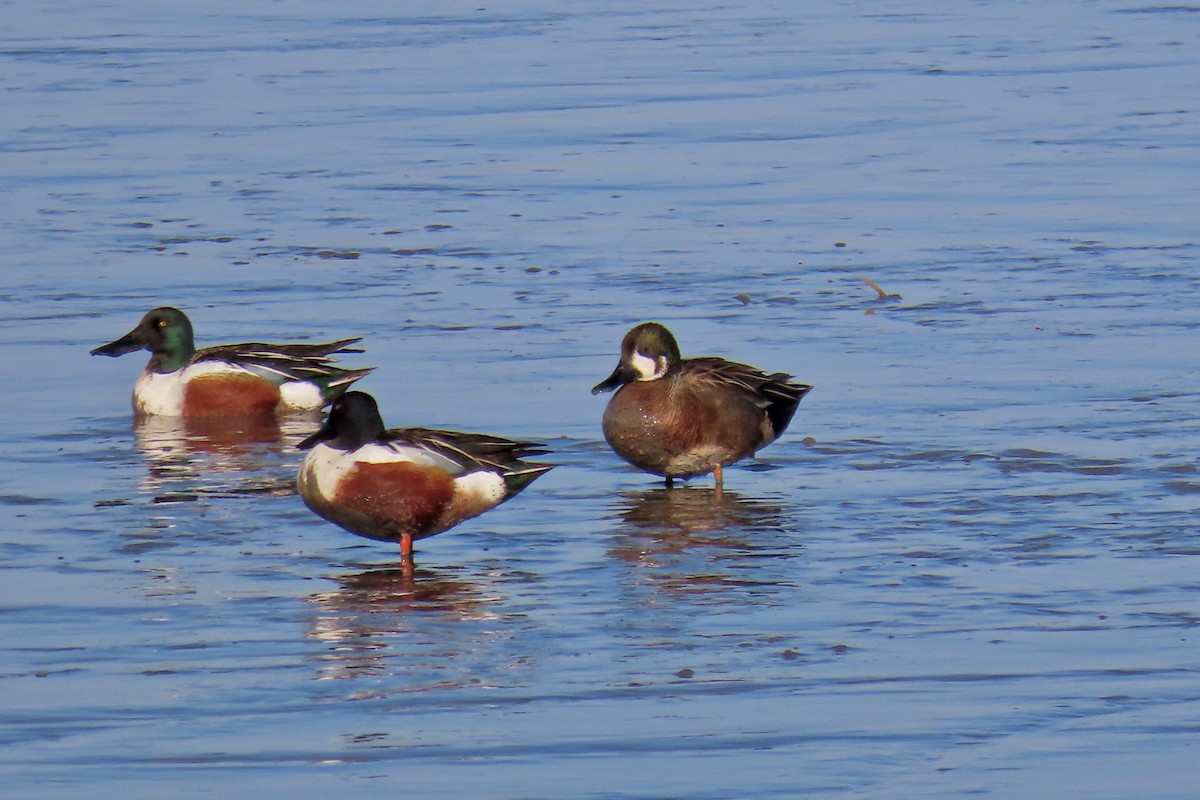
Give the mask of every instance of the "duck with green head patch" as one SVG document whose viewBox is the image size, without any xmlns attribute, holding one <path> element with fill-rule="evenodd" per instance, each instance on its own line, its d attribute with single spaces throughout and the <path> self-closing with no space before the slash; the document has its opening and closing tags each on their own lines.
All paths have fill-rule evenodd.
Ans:
<svg viewBox="0 0 1200 800">
<path fill-rule="evenodd" d="M 752 455 L 784 433 L 801 400 L 813 387 L 794 382 L 788 373 L 765 373 L 757 368 L 716 357 L 682 358 L 678 344 L 670 331 L 659 323 L 647 322 L 634 327 L 622 340 L 620 360 L 612 375 L 592 389 L 593 394 L 616 390 L 603 415 L 603 432 L 608 443 L 618 455 L 642 470 L 665 477 L 669 487 L 675 479 L 714 473 L 717 486 L 722 487 L 724 466 Z"/>
<path fill-rule="evenodd" d="M 152 354 L 133 389 L 133 406 L 136 414 L 190 417 L 262 415 L 321 409 L 341 394 L 355 381 L 369 373 L 372 368 L 346 369 L 337 366 L 334 354 L 362 351 L 350 348 L 360 337 L 319 344 L 296 343 L 292 344 L 241 343 L 196 349 L 191 321 L 178 308 L 162 307 L 150 310 L 133 330 L 119 339 L 92 350 L 91 355 L 117 356 L 144 349 Z"/>
</svg>

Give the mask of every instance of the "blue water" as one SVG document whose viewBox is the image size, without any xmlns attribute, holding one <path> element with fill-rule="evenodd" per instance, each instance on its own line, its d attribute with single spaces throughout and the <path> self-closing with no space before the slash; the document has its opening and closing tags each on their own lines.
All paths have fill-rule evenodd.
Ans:
<svg viewBox="0 0 1200 800">
<path fill-rule="evenodd" d="M 1119 2 L 640 4 L 197 3 L 159 8 L 70 1 L 0 6 L 0 252 L 0 352 L 7 371 L 0 465 L 0 790 L 5 798 L 325 796 L 687 798 L 910 797 L 1192 798 L 1200 779 L 1197 522 L 1200 505 L 1200 242 L 1197 237 L 1200 118 L 1200 7 Z M 502 508 L 418 545 L 416 575 L 403 576 L 392 548 L 352 536 L 310 514 L 290 489 L 311 418 L 240 436 L 131 422 L 128 395 L 143 358 L 88 358 L 161 303 L 187 309 L 202 343 L 365 337 L 370 390 L 390 424 L 452 427 L 549 442 L 559 467 Z M 613 369 L 622 333 L 645 318 L 671 326 L 687 355 L 720 354 L 815 384 L 787 434 L 754 460 L 728 470 L 722 497 L 705 478 L 669 493 L 606 449 L 591 387 Z"/>
</svg>

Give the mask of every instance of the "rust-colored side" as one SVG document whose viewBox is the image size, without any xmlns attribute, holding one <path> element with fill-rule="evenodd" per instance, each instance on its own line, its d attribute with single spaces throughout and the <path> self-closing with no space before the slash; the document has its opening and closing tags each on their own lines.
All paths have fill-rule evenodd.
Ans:
<svg viewBox="0 0 1200 800">
<path fill-rule="evenodd" d="M 333 505 L 350 510 L 374 531 L 361 531 L 375 538 L 387 531 L 388 538 L 397 539 L 402 531 L 410 533 L 416 538 L 445 529 L 437 525 L 443 510 L 454 495 L 453 477 L 441 470 L 405 462 L 360 463 L 348 473 L 339 485 Z"/>
<path fill-rule="evenodd" d="M 188 416 L 261 415 L 275 414 L 280 398 L 280 389 L 271 382 L 250 374 L 215 374 L 199 376 L 187 382 L 184 388 L 183 415 Z"/>
</svg>

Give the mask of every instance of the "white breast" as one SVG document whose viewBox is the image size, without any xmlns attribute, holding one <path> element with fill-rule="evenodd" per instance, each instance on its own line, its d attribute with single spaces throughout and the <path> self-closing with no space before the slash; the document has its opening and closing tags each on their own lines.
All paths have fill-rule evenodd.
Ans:
<svg viewBox="0 0 1200 800">
<path fill-rule="evenodd" d="M 170 373 L 143 372 L 135 383 L 133 395 L 133 406 L 139 414 L 177 416 L 182 413 L 183 401 L 183 389 L 182 370 Z"/>
<path fill-rule="evenodd" d="M 335 496 L 338 485 L 349 470 L 353 468 L 355 460 L 350 452 L 336 449 L 322 443 L 313 447 L 305 457 L 300 472 L 300 482 L 302 486 L 306 484 L 322 498 L 330 499 Z"/>
</svg>

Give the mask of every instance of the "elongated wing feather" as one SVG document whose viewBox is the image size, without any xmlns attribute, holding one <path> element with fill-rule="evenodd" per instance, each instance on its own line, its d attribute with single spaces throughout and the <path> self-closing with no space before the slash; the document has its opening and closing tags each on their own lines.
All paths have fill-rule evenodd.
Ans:
<svg viewBox="0 0 1200 800">
<path fill-rule="evenodd" d="M 333 342 L 312 344 L 302 343 L 287 344 L 243 343 L 209 347 L 198 350 L 191 363 L 203 361 L 223 361 L 240 365 L 267 377 L 274 376 L 279 383 L 288 380 L 312 381 L 332 387 L 347 385 L 369 373 L 371 368 L 348 370 L 338 366 L 334 354 L 363 352 L 349 346 L 362 339 L 352 338 Z"/>
<path fill-rule="evenodd" d="M 469 433 L 419 428 L 389 430 L 384 433 L 383 441 L 422 448 L 449 458 L 460 464 L 468 471 L 484 469 L 506 474 L 518 473 L 534 469 L 540 472 L 546 470 L 548 466 L 523 461 L 524 458 L 541 456 L 548 452 L 543 445 L 531 442 L 510 440 L 485 434 Z"/>
</svg>

